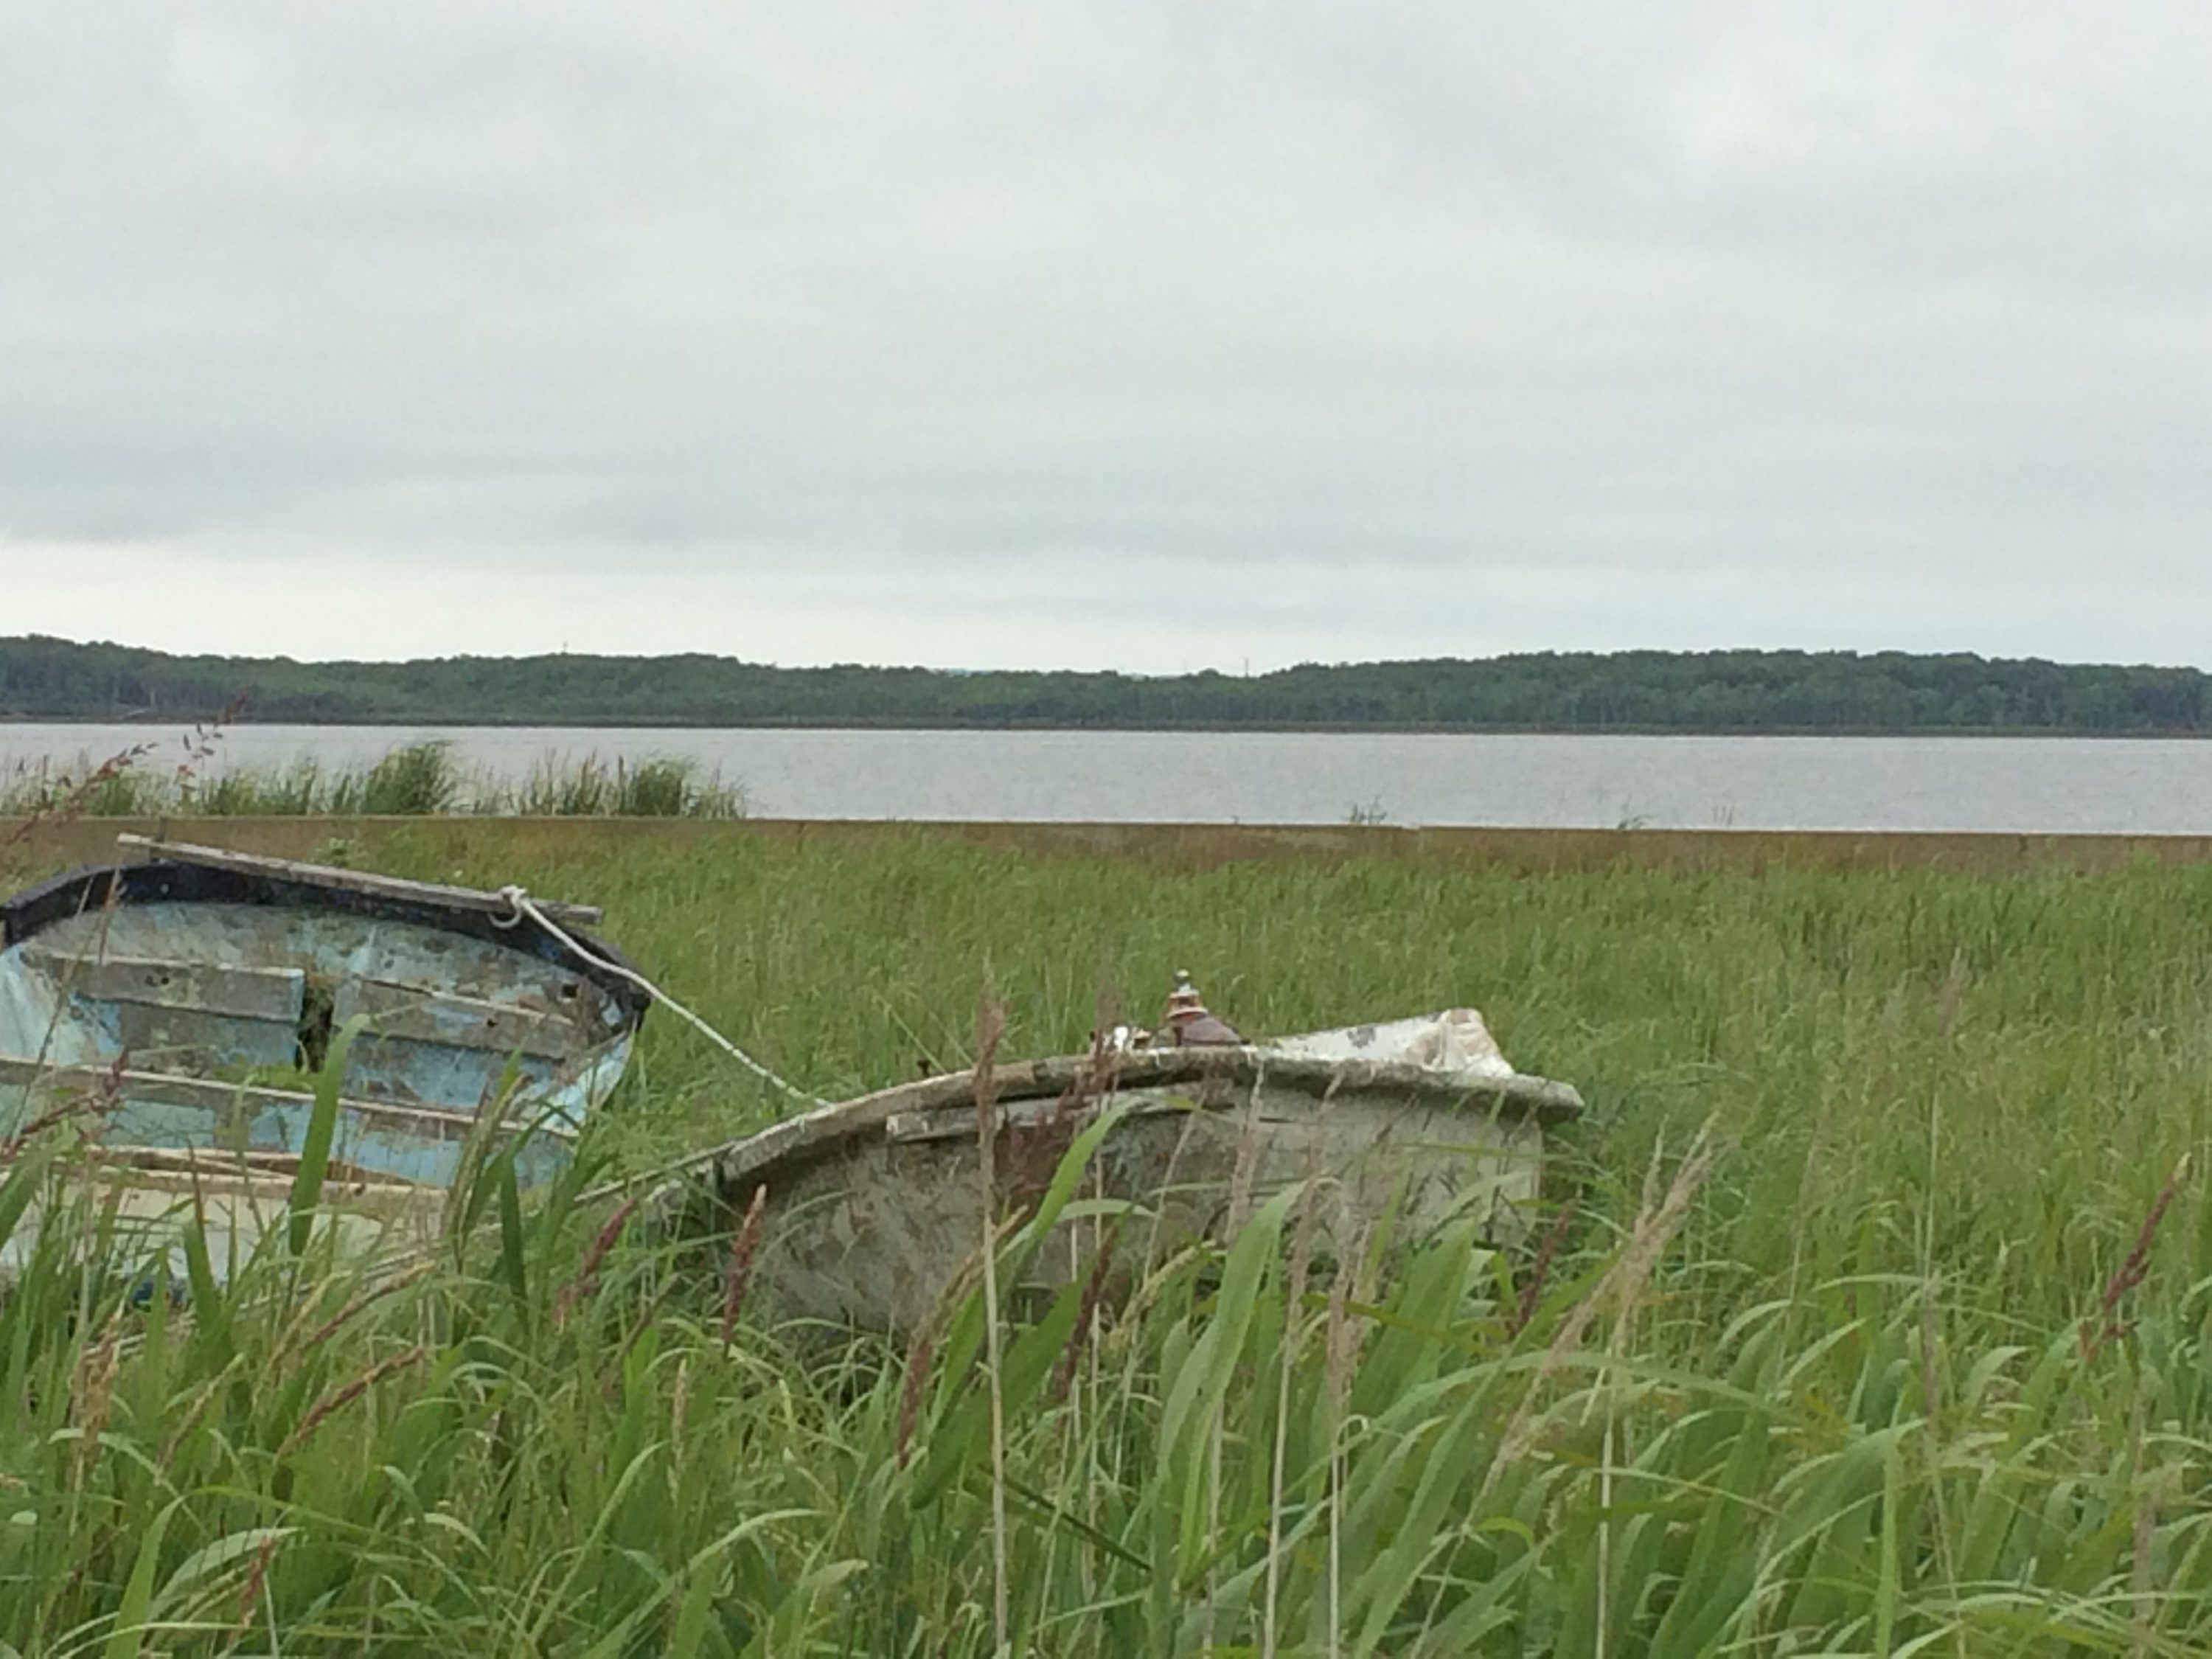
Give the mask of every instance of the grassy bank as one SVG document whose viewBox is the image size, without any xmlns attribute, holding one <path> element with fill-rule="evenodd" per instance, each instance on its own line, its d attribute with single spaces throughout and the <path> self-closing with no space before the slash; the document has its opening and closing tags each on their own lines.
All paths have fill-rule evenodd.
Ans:
<svg viewBox="0 0 2212 1659">
<path fill-rule="evenodd" d="M 365 766 L 337 767 L 305 757 L 288 766 L 258 768 L 224 763 L 213 740 L 186 744 L 183 763 L 154 746 L 62 764 L 48 758 L 0 774 L 0 817 L 157 817 L 172 815 L 229 817 L 478 816 L 733 818 L 745 813 L 744 790 L 684 758 L 652 757 L 635 762 L 548 753 L 518 778 L 460 763 L 448 740 L 433 739 L 400 745 Z"/>
<path fill-rule="evenodd" d="M 1264 1210 L 1227 1257 L 1148 1263 L 1091 1340 L 1061 1322 L 1007 1334 L 1002 1432 L 993 1443 L 972 1303 L 922 1355 L 810 1346 L 748 1304 L 726 1334 L 717 1285 L 601 1208 L 510 1206 L 488 1176 L 468 1236 L 421 1275 L 378 1297 L 313 1249 L 193 1296 L 189 1319 L 43 1252 L 0 1311 L 0 1635 L 24 1653 L 331 1652 L 984 1654 L 1013 1652 L 2185 1654 L 2212 1643 L 2204 1460 L 2212 1429 L 2212 1215 L 2196 1174 L 2212 1155 L 2212 870 L 2019 874 L 1585 872 L 1533 879 L 1410 860 L 1169 867 L 1127 858 L 1018 855 L 916 835 L 674 846 L 644 833 L 572 855 L 423 826 L 392 836 L 380 862 L 400 872 L 589 898 L 638 963 L 804 1088 L 833 1097 L 967 1059 L 986 988 L 1007 1003 L 1011 1054 L 1077 1046 L 1106 1004 L 1146 1018 L 1178 966 L 1247 1030 L 1286 1030 L 1474 1001 L 1520 1066 L 1580 1085 L 1593 1109 L 1559 1153 L 1549 1260 L 1492 1258 L 1457 1237 L 1367 1263 L 1303 1262 L 1296 1206 Z M 656 1019 L 579 1182 L 739 1133 L 778 1108 L 675 1021 Z"/>
</svg>

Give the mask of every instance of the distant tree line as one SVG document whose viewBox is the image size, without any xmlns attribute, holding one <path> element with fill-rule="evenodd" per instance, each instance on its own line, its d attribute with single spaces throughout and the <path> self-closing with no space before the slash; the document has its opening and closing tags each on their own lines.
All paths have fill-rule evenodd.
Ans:
<svg viewBox="0 0 2212 1659">
<path fill-rule="evenodd" d="M 1529 654 L 1296 667 L 1243 678 L 1208 671 L 1170 678 L 1066 672 L 956 672 L 852 665 L 789 669 L 700 654 L 646 658 L 563 654 L 374 663 L 189 656 L 30 635 L 0 640 L 0 718 L 102 720 L 203 719 L 245 696 L 245 718 L 262 722 L 691 726 L 809 725 L 1091 727 L 1346 727 L 1577 732 L 1992 732 L 2182 734 L 2212 731 L 2212 678 L 2192 668 L 2077 665 L 1974 656 L 1768 651 Z"/>
</svg>

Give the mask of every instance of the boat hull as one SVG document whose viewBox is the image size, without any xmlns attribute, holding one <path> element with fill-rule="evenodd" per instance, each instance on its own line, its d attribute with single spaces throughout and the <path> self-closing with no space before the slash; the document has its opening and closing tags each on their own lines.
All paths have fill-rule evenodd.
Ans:
<svg viewBox="0 0 2212 1659">
<path fill-rule="evenodd" d="M 307 1146 L 319 1085 L 337 1072 L 331 1156 L 374 1216 L 434 1217 L 473 1143 L 514 1138 L 517 1182 L 526 1188 L 550 1181 L 568 1161 L 577 1131 L 622 1077 L 648 998 L 609 948 L 487 895 L 185 848 L 174 858 L 75 873 L 0 904 L 0 1146 L 13 1145 L 33 1128 L 70 1124 L 106 1159 L 92 1186 L 141 1220 L 173 1212 L 171 1176 L 222 1197 L 227 1236 L 258 1236 L 259 1212 L 289 1198 L 283 1165 Z M 350 1189 L 343 1182 L 329 1189 L 335 1206 Z"/>
<path fill-rule="evenodd" d="M 1087 1271 L 1111 1231 L 1116 1261 L 1133 1269 L 1196 1240 L 1224 1243 L 1257 1205 L 1289 1185 L 1315 1183 L 1314 1248 L 1326 1255 L 1348 1252 L 1384 1224 L 1403 1239 L 1465 1217 L 1499 1243 L 1523 1237 L 1540 1192 L 1547 1126 L 1576 1115 L 1582 1103 L 1567 1086 L 1510 1073 L 1439 1073 L 1402 1063 L 1243 1048 L 1121 1057 L 1103 1076 L 1079 1058 L 1011 1068 L 996 1078 L 994 1184 L 984 1184 L 973 1076 L 934 1079 L 797 1119 L 726 1151 L 714 1171 L 718 1211 L 727 1225 L 766 1191 L 747 1281 L 784 1316 L 909 1335 L 929 1326 L 947 1295 L 973 1273 L 985 1223 L 1034 1204 L 1080 1130 L 1110 1104 L 1122 1114 L 1093 1155 L 1081 1193 L 1128 1206 L 1118 1223 L 1091 1213 L 1063 1224 L 1031 1257 L 1013 1297 L 1047 1296 Z"/>
</svg>

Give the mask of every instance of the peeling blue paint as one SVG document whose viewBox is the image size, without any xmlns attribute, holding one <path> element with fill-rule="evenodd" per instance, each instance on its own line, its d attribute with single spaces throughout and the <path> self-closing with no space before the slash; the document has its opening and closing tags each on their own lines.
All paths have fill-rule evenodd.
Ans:
<svg viewBox="0 0 2212 1659">
<path fill-rule="evenodd" d="M 296 1153 L 313 1110 L 313 1077 L 335 1031 L 356 1012 L 365 1020 L 340 1081 L 341 1121 L 333 1156 L 362 1175 L 441 1189 L 453 1182 L 471 1128 L 512 1079 L 502 1130 L 524 1135 L 515 1173 L 528 1186 L 549 1181 L 567 1161 L 574 1133 L 605 1099 L 625 1070 L 644 1000 L 632 987 L 532 924 L 183 866 L 144 865 L 69 878 L 0 907 L 0 1136 L 13 1132 L 70 1093 L 100 1097 L 102 1147 L 222 1156 Z"/>
</svg>

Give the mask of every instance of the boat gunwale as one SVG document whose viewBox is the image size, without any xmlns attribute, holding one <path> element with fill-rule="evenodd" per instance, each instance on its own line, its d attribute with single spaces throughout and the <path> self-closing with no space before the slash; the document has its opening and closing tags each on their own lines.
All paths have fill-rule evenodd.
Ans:
<svg viewBox="0 0 2212 1659">
<path fill-rule="evenodd" d="M 1517 1072 L 1498 1077 L 1455 1073 L 1407 1063 L 1285 1055 L 1261 1044 L 1144 1049 L 1111 1055 L 1067 1055 L 994 1066 L 990 1087 L 1001 1105 L 1078 1092 L 1096 1103 L 1123 1091 L 1193 1083 L 1283 1084 L 1320 1097 L 1334 1091 L 1383 1091 L 1455 1109 L 1476 1110 L 1547 1127 L 1576 1120 L 1585 1109 L 1582 1097 L 1571 1085 Z M 790 1118 L 701 1156 L 724 1189 L 757 1185 L 770 1170 L 787 1163 L 808 1164 L 862 1136 L 886 1133 L 892 1118 L 957 1107 L 974 1099 L 980 1073 L 973 1068 L 898 1085 Z"/>
<path fill-rule="evenodd" d="M 315 912 L 424 927 L 486 942 L 576 974 L 611 998 L 621 1016 L 614 1034 L 635 1033 L 653 999 L 620 970 L 635 971 L 617 948 L 586 931 L 563 927 L 564 939 L 526 913 L 504 923 L 489 913 L 437 902 L 325 886 L 212 866 L 158 859 L 143 862 L 83 866 L 49 878 L 0 902 L 0 951 L 14 949 L 53 927 L 114 905 L 224 904 Z"/>
</svg>

